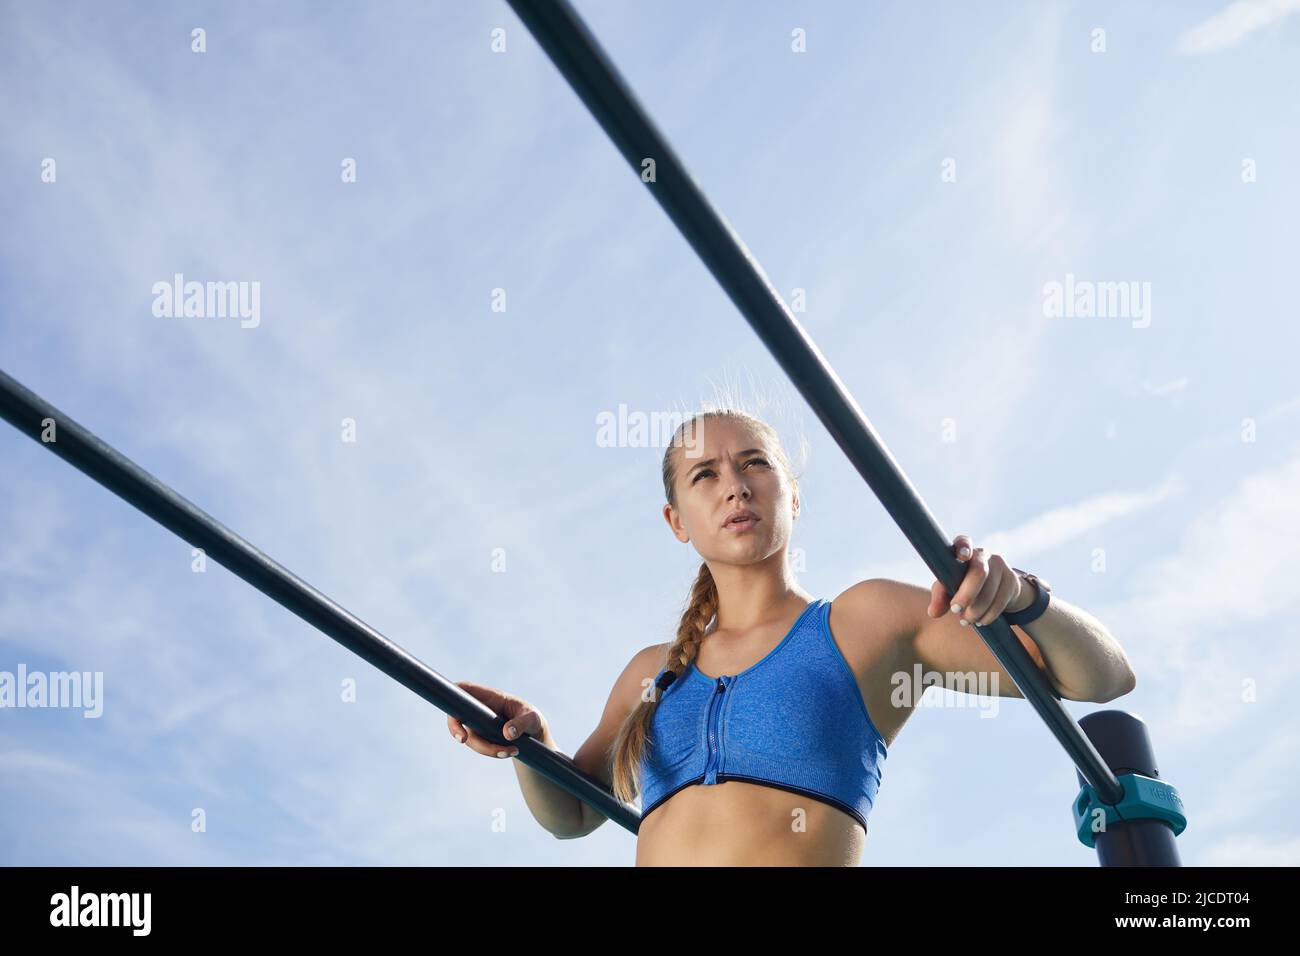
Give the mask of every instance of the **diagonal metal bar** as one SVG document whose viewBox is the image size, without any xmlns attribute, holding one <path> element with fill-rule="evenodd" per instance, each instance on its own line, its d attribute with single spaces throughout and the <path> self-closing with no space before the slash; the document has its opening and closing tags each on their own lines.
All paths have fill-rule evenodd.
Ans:
<svg viewBox="0 0 1300 956">
<path fill-rule="evenodd" d="M 954 594 L 966 567 L 951 552 L 951 538 L 945 534 L 843 384 L 795 318 L 754 257 L 722 216 L 715 210 L 568 0 L 508 0 L 510 5 L 640 178 L 651 160 L 655 176 L 645 184 L 787 374 L 934 575 Z M 1112 804 L 1123 798 L 1122 786 L 1064 706 L 1004 618 L 975 628 L 1101 799 Z"/>
<path fill-rule="evenodd" d="M 322 594 L 4 372 L 0 370 L 0 417 L 184 540 L 201 549 L 210 557 L 282 606 L 443 711 L 494 742 L 519 749 L 517 759 L 628 830 L 637 833 L 641 816 L 635 807 L 618 800 L 603 784 L 579 769 L 568 756 L 552 750 L 531 736 L 507 742 L 501 734 L 505 720 L 472 696 Z"/>
</svg>

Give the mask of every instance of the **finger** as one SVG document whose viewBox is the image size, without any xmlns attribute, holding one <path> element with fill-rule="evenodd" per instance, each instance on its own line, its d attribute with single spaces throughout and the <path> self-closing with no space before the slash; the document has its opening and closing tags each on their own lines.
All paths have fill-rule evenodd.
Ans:
<svg viewBox="0 0 1300 956">
<path fill-rule="evenodd" d="M 466 680 L 455 682 L 459 687 L 471 696 L 500 716 L 507 716 L 507 712 L 514 698 L 504 694 L 498 689 Z"/>
<path fill-rule="evenodd" d="M 1014 598 L 1018 588 L 1018 582 L 1014 573 L 1002 573 L 1000 577 L 994 598 L 986 612 L 976 623 L 983 625 L 990 623 L 998 618 Z"/>
<path fill-rule="evenodd" d="M 466 731 L 464 726 L 457 718 L 448 716 L 448 727 L 450 732 L 459 742 L 464 743 L 466 739 Z"/>
<path fill-rule="evenodd" d="M 962 623 L 969 626 L 986 617 L 996 598 L 1002 579 L 1000 571 L 996 568 L 986 566 L 989 573 L 984 577 L 978 592 L 971 598 L 961 614 Z"/>
<path fill-rule="evenodd" d="M 988 568 L 983 548 L 975 548 L 967 565 L 967 569 L 954 597 L 950 609 L 955 613 L 965 616 L 969 607 L 977 598 L 988 574 Z"/>
<path fill-rule="evenodd" d="M 479 700 L 486 703 L 490 700 L 494 700 L 500 697 L 499 693 L 496 689 L 467 680 L 456 681 L 457 686 Z"/>
<path fill-rule="evenodd" d="M 970 537 L 965 534 L 959 534 L 954 539 L 954 551 L 958 559 L 962 561 L 969 560 L 972 556 L 972 551 L 973 543 Z"/>
<path fill-rule="evenodd" d="M 927 609 L 927 615 L 932 618 L 941 616 L 946 611 L 950 601 L 946 587 L 937 580 L 932 583 L 930 599 Z"/>
<path fill-rule="evenodd" d="M 541 735 L 541 722 L 540 715 L 534 710 L 528 709 L 507 721 L 503 728 L 503 733 L 507 740 L 514 740 L 521 736 L 525 735 L 537 737 Z"/>
<path fill-rule="evenodd" d="M 481 700 L 485 700 L 489 699 L 498 700 L 503 697 L 502 693 L 496 688 L 480 684 L 476 682 L 467 680 L 456 681 L 456 684 L 468 693 Z"/>
<path fill-rule="evenodd" d="M 470 729 L 467 745 L 477 753 L 496 758 L 512 757 L 518 754 L 518 748 L 506 745 L 501 745 L 494 743 L 476 732 Z"/>
</svg>

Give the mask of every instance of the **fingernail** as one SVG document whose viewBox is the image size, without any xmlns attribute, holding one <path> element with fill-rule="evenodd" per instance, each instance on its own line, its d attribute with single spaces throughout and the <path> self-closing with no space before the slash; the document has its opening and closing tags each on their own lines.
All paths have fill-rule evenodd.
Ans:
<svg viewBox="0 0 1300 956">
<path fill-rule="evenodd" d="M 499 751 L 496 755 L 500 758 L 505 758 L 509 755 L 504 751 Z"/>
<path fill-rule="evenodd" d="M 511 752 L 511 756 L 517 756 L 520 752 L 516 749 Z"/>
<path fill-rule="evenodd" d="M 963 546 L 960 550 L 959 555 L 964 558 L 971 556 L 971 549 L 967 546 Z"/>
<path fill-rule="evenodd" d="M 467 740 L 467 735 L 463 734 L 461 734 L 458 739 L 463 743 Z"/>
<path fill-rule="evenodd" d="M 515 734 L 515 730 L 513 726 L 507 726 L 505 729 L 505 734 L 508 738 L 512 738 Z"/>
<path fill-rule="evenodd" d="M 960 625 L 964 627 L 970 626 L 970 622 L 963 618 L 960 621 Z"/>
<path fill-rule="evenodd" d="M 952 613 L 961 613 L 962 609 L 961 604 L 953 603 L 950 608 Z"/>
</svg>

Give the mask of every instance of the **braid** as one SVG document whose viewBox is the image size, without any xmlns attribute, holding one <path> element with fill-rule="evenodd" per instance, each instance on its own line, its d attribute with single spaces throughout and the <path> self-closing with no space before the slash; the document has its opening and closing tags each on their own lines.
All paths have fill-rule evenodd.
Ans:
<svg viewBox="0 0 1300 956">
<path fill-rule="evenodd" d="M 718 608 L 718 595 L 715 583 L 707 562 L 702 562 L 678 627 L 676 639 L 665 654 L 665 667 L 655 684 L 644 693 L 640 704 L 630 712 L 613 747 L 615 758 L 613 764 L 613 791 L 620 800 L 630 802 L 635 796 L 641 763 L 649 740 L 649 730 L 662 691 L 681 675 L 696 657 Z"/>
<path fill-rule="evenodd" d="M 699 649 L 718 610 L 718 594 L 712 574 L 707 563 L 702 562 L 685 611 L 679 625 L 676 640 L 666 655 L 668 666 L 678 664 L 682 670 L 673 669 L 679 674 L 697 658 Z"/>
</svg>

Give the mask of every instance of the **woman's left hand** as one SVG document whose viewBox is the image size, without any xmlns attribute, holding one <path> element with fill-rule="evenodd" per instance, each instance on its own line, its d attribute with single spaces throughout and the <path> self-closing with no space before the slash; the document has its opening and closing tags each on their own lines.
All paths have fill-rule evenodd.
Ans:
<svg viewBox="0 0 1300 956">
<path fill-rule="evenodd" d="M 975 548 L 969 536 L 961 533 L 954 538 L 954 551 L 959 561 L 969 565 L 955 595 L 950 596 L 944 585 L 937 579 L 932 585 L 931 601 L 927 611 L 928 617 L 935 618 L 947 612 L 959 614 L 961 626 L 990 624 L 1006 610 L 1014 612 L 1024 609 L 1033 600 L 1032 588 L 1023 585 L 1019 577 L 1000 554 L 987 554 L 983 548 Z"/>
</svg>

